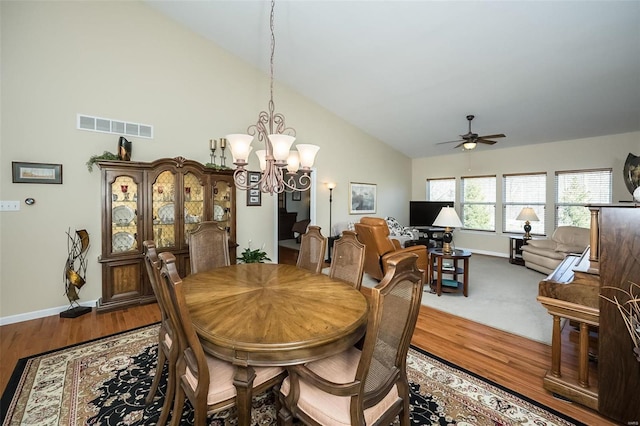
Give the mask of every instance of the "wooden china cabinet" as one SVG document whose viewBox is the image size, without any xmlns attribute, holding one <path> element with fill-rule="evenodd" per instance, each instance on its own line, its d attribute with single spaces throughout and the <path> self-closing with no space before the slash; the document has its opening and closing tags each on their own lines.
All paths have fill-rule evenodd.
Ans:
<svg viewBox="0 0 640 426">
<path fill-rule="evenodd" d="M 178 157 L 160 159 L 153 162 L 99 161 L 102 185 L 102 240 L 100 262 L 102 266 L 102 296 L 97 305 L 97 311 L 105 311 L 137 304 L 153 302 L 155 298 L 146 273 L 141 243 L 146 240 L 154 240 L 159 252 L 169 251 L 175 255 L 179 274 L 184 277 L 190 273 L 189 260 L 188 233 L 202 221 L 216 220 L 229 234 L 231 263 L 236 263 L 236 193 L 232 170 L 215 170 L 195 161 Z"/>
</svg>

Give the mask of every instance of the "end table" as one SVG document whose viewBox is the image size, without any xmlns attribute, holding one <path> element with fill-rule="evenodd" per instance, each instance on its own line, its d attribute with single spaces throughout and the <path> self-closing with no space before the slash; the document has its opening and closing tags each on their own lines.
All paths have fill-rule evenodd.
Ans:
<svg viewBox="0 0 640 426">
<path fill-rule="evenodd" d="M 527 244 L 527 240 L 522 236 L 514 235 L 509 236 L 510 241 L 509 260 L 510 263 L 524 266 L 524 260 L 522 256 L 522 246 Z"/>
<path fill-rule="evenodd" d="M 429 284 L 431 288 L 439 297 L 444 292 L 448 293 L 462 291 L 464 296 L 468 298 L 469 262 L 472 253 L 467 250 L 462 250 L 458 249 L 449 254 L 445 254 L 441 248 L 429 249 L 429 265 L 431 272 L 429 275 Z M 451 259 L 453 262 L 450 268 L 444 267 L 443 262 L 444 259 Z M 452 279 L 443 278 L 443 275 L 450 275 Z M 462 260 L 462 266 L 458 265 L 460 260 Z M 462 277 L 462 282 L 458 281 Z"/>
</svg>

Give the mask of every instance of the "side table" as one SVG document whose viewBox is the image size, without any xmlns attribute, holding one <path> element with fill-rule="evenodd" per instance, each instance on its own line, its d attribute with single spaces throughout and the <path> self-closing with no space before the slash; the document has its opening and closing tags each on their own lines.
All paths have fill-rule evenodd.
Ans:
<svg viewBox="0 0 640 426">
<path fill-rule="evenodd" d="M 509 257 L 509 262 L 513 264 L 522 265 L 524 266 L 524 260 L 522 256 L 522 246 L 527 244 L 527 240 L 522 236 L 514 235 L 510 235 L 509 238 L 510 242 Z"/>
<path fill-rule="evenodd" d="M 443 292 L 448 293 L 462 291 L 464 296 L 468 298 L 469 262 L 472 253 L 467 250 L 455 250 L 449 254 L 444 254 L 441 248 L 429 249 L 429 263 L 431 271 L 429 274 L 429 284 L 431 289 L 440 297 Z M 446 258 L 452 260 L 452 264 L 451 268 L 445 268 L 443 262 Z M 451 279 L 444 278 L 443 275 L 448 275 L 452 277 Z M 462 267 L 458 262 L 462 260 Z"/>
</svg>

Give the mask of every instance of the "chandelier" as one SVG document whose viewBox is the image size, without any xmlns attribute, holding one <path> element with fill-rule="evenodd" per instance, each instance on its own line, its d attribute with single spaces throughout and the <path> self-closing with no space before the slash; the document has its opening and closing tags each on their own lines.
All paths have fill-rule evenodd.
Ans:
<svg viewBox="0 0 640 426">
<path fill-rule="evenodd" d="M 273 98 L 274 66 L 275 37 L 274 32 L 274 12 L 275 0 L 272 0 L 270 18 L 271 45 L 270 66 L 270 98 L 267 111 L 261 111 L 256 124 L 250 126 L 247 130 L 248 134 L 231 134 L 226 136 L 234 160 L 233 164 L 237 166 L 234 172 L 235 186 L 243 190 L 258 189 L 262 192 L 271 194 L 284 192 L 305 191 L 310 188 L 311 182 L 309 174 L 319 147 L 315 145 L 305 144 L 297 144 L 295 152 L 291 150 L 296 134 L 294 128 L 286 127 L 284 114 L 276 113 Z M 262 173 L 259 180 L 254 182 L 248 182 L 248 172 L 245 168 L 248 164 L 248 157 L 253 148 L 251 144 L 256 136 L 258 140 L 264 143 L 265 149 L 256 151 Z M 303 172 L 299 177 L 298 171 Z"/>
</svg>

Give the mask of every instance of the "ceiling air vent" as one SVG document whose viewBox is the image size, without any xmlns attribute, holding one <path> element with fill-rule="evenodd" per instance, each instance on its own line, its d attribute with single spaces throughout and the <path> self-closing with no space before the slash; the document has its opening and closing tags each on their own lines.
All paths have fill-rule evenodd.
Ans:
<svg viewBox="0 0 640 426">
<path fill-rule="evenodd" d="M 122 135 L 153 139 L 153 126 L 145 124 L 135 123 L 112 119 L 78 114 L 77 117 L 77 128 L 83 130 Z"/>
</svg>

